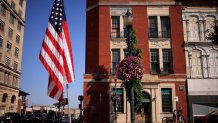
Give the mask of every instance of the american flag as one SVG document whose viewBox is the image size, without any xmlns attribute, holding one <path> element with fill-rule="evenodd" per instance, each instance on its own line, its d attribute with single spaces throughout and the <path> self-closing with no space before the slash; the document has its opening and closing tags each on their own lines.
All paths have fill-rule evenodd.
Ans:
<svg viewBox="0 0 218 123">
<path fill-rule="evenodd" d="M 65 14 L 63 0 L 55 0 L 52 9 L 45 35 L 42 45 L 42 47 L 39 58 L 42 63 L 48 72 L 49 73 L 48 88 L 48 96 L 49 96 L 62 102 L 63 98 L 64 86 L 69 83 L 73 82 L 74 80 L 74 68 L 71 44 L 69 32 Z"/>
</svg>

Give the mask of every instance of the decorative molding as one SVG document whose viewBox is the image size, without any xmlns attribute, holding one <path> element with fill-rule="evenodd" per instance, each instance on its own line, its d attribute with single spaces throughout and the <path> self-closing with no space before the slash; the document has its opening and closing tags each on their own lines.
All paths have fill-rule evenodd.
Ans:
<svg viewBox="0 0 218 123">
<path fill-rule="evenodd" d="M 170 38 L 150 38 L 149 41 L 151 46 L 158 47 L 165 47 L 163 46 L 167 47 L 165 46 L 171 47 L 170 42 L 171 42 Z"/>
<path fill-rule="evenodd" d="M 98 6 L 135 6 L 133 5 L 142 6 L 170 6 L 177 5 L 181 5 L 181 2 L 177 2 L 173 1 L 171 2 L 163 1 L 159 0 L 161 1 L 151 2 L 100 2 L 91 6 L 86 9 L 87 12 L 97 7 Z"/>
<path fill-rule="evenodd" d="M 129 8 L 130 13 L 132 13 L 132 8 L 130 7 L 111 7 L 110 10 L 110 15 L 113 16 L 124 16 L 126 13 Z"/>
</svg>

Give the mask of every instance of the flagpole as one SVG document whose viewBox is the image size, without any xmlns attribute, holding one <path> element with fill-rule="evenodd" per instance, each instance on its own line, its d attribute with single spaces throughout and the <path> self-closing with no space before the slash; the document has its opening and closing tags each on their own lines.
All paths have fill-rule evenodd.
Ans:
<svg viewBox="0 0 218 123">
<path fill-rule="evenodd" d="M 70 105 L 69 92 L 69 86 L 70 85 L 66 84 L 67 89 L 67 93 L 68 105 L 68 111 L 69 123 L 71 123 L 71 118 Z"/>
</svg>

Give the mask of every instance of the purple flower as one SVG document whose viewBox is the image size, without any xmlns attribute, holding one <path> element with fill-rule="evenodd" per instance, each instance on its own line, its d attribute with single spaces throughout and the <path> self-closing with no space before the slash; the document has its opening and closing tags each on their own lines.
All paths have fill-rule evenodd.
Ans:
<svg viewBox="0 0 218 123">
<path fill-rule="evenodd" d="M 129 57 L 128 57 L 124 59 L 117 65 L 117 69 L 116 74 L 118 78 L 125 81 L 139 79 L 137 80 L 141 80 L 142 77 L 144 72 L 143 70 L 143 66 L 139 58 L 135 56 L 131 56 Z"/>
</svg>

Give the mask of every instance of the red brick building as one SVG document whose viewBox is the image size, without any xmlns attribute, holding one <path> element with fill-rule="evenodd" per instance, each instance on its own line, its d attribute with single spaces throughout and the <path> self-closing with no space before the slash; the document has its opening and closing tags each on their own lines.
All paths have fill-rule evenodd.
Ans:
<svg viewBox="0 0 218 123">
<path fill-rule="evenodd" d="M 133 27 L 135 31 L 137 40 L 137 45 L 142 51 L 141 55 L 145 73 L 142 79 L 144 99 L 141 107 L 136 113 L 136 122 L 145 122 L 160 123 L 172 119 L 173 115 L 173 111 L 181 107 L 185 120 L 188 120 L 187 101 L 186 66 L 185 57 L 182 12 L 185 6 L 191 6 L 202 5 L 204 4 L 203 0 L 196 2 L 193 0 L 185 0 L 181 1 L 177 0 L 98 0 L 87 0 L 86 19 L 86 64 L 84 78 L 84 123 L 111 123 L 115 121 L 113 102 L 110 97 L 113 93 L 114 83 L 116 79 L 113 75 L 116 70 L 116 66 L 126 55 L 127 49 L 125 33 L 126 30 L 123 23 L 123 17 L 128 9 L 129 9 L 134 18 Z M 121 98 L 121 102 L 118 106 L 118 114 L 117 121 L 120 123 L 130 122 L 130 106 L 126 98 L 126 92 L 121 80 L 117 80 L 118 86 L 118 93 Z"/>
</svg>

